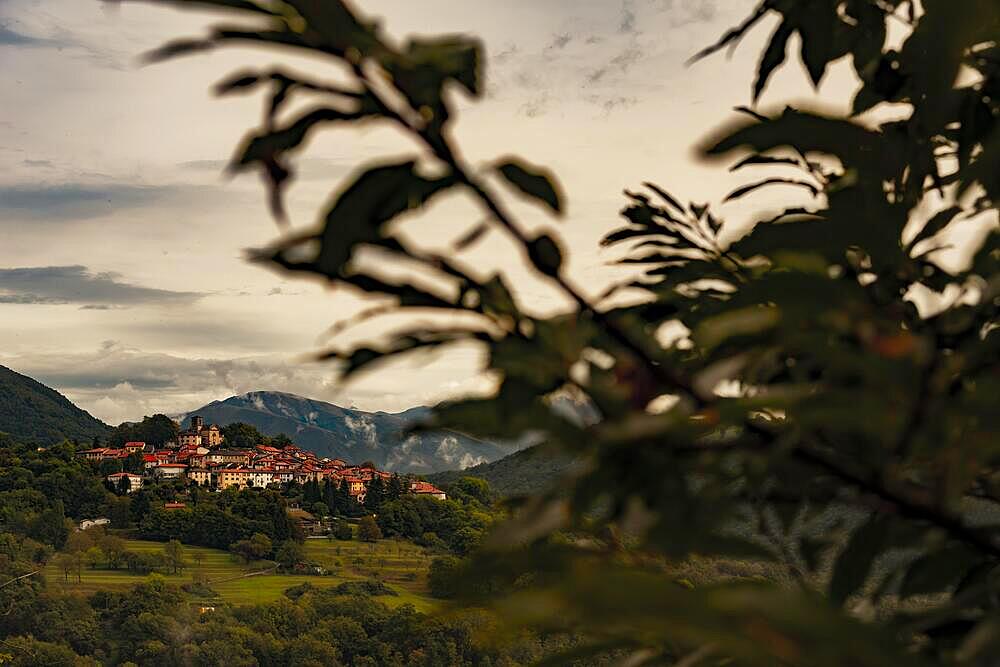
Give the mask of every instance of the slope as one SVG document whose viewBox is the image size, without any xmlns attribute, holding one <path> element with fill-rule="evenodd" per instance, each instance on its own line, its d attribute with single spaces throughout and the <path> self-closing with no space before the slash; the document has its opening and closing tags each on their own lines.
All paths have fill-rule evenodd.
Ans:
<svg viewBox="0 0 1000 667">
<path fill-rule="evenodd" d="M 71 438 L 85 443 L 97 436 L 106 436 L 111 428 L 76 406 L 60 393 L 30 378 L 0 365 L 0 430 L 18 441 L 30 444 L 49 445 Z"/>
</svg>

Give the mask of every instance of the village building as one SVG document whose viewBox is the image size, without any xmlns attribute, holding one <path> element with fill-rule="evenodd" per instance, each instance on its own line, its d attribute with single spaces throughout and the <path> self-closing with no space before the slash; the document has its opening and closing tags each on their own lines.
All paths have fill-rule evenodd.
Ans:
<svg viewBox="0 0 1000 667">
<path fill-rule="evenodd" d="M 116 488 L 120 488 L 123 478 L 128 484 L 127 493 L 132 493 L 142 488 L 143 483 L 143 479 L 141 475 L 123 472 L 108 475 L 106 479 Z"/>
<path fill-rule="evenodd" d="M 213 472 L 207 468 L 193 468 L 189 467 L 186 474 L 188 479 L 189 480 L 201 486 L 209 486 L 212 484 L 213 476 Z"/>
<path fill-rule="evenodd" d="M 196 415 L 191 417 L 191 427 L 178 433 L 177 443 L 179 447 L 200 446 L 204 446 L 208 448 L 217 447 L 221 445 L 224 439 L 218 426 L 214 424 L 205 427 L 202 417 Z"/>
<path fill-rule="evenodd" d="M 242 450 L 236 450 L 221 449 L 208 452 L 203 459 L 207 463 L 248 465 L 252 457 L 252 453 Z"/>
<path fill-rule="evenodd" d="M 287 512 L 290 518 L 294 519 L 305 534 L 319 534 L 324 532 L 324 527 L 321 520 L 309 512 L 300 508 L 288 508 Z"/>
<path fill-rule="evenodd" d="M 156 464 L 152 469 L 152 476 L 158 478 L 177 478 L 183 476 L 187 469 L 187 464 L 177 463 L 170 463 L 165 462 Z"/>
<path fill-rule="evenodd" d="M 413 481 L 410 485 L 409 490 L 411 494 L 430 496 L 442 500 L 446 500 L 447 496 L 444 491 L 439 489 L 429 482 L 421 481 Z"/>
</svg>

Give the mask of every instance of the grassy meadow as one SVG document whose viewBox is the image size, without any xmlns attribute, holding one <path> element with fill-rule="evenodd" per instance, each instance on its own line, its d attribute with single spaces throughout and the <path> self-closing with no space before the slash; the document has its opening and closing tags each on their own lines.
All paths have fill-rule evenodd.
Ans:
<svg viewBox="0 0 1000 667">
<path fill-rule="evenodd" d="M 391 607 L 411 602 L 418 610 L 427 611 L 435 604 L 426 594 L 426 573 L 431 557 L 423 548 L 404 541 L 384 540 L 374 543 L 320 539 L 308 539 L 305 545 L 307 559 L 322 566 L 330 574 L 319 576 L 300 574 L 279 574 L 267 571 L 274 566 L 269 560 L 245 564 L 228 552 L 216 549 L 185 545 L 186 568 L 179 574 L 161 574 L 168 582 L 178 585 L 193 583 L 196 573 L 201 572 L 207 577 L 209 587 L 218 594 L 217 598 L 192 595 L 192 603 L 227 603 L 235 605 L 267 603 L 280 597 L 286 589 L 305 583 L 318 587 L 330 587 L 349 581 L 378 579 L 397 592 L 399 596 L 380 596 L 380 600 Z M 43 570 L 49 586 L 68 592 L 90 593 L 102 589 L 127 588 L 140 582 L 148 576 L 129 572 L 124 569 L 116 570 L 83 568 L 79 583 L 75 572 L 70 574 L 68 580 L 57 566 L 51 563 Z M 164 543 L 140 540 L 127 540 L 127 549 L 136 552 L 162 552 Z"/>
</svg>

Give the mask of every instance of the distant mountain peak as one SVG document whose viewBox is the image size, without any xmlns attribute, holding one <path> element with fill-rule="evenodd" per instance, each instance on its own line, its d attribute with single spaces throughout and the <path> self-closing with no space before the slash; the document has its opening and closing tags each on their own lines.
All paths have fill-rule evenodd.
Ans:
<svg viewBox="0 0 1000 667">
<path fill-rule="evenodd" d="M 420 406 L 397 413 L 364 411 L 279 391 L 251 391 L 211 403 L 189 413 L 185 422 L 194 414 L 202 416 L 206 422 L 224 425 L 235 422 L 247 422 L 266 435 L 288 434 L 298 445 L 322 455 L 356 461 L 371 460 L 384 469 L 402 472 L 426 473 L 466 467 L 502 458 L 518 447 L 489 442 L 451 431 L 433 433 L 407 434 L 407 428 L 431 413 L 431 408 Z"/>
</svg>

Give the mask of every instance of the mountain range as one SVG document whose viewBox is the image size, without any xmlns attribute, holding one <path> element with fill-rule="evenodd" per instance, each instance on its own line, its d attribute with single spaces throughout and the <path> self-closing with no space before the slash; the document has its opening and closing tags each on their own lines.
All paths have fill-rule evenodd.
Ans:
<svg viewBox="0 0 1000 667">
<path fill-rule="evenodd" d="M 368 412 L 281 392 L 256 391 L 213 402 L 182 416 L 182 426 L 189 427 L 191 415 L 201 415 L 206 422 L 222 426 L 235 422 L 244 422 L 252 425 L 265 435 L 287 434 L 296 444 L 321 456 L 337 457 L 352 463 L 370 461 L 387 470 L 411 473 L 426 473 L 463 469 L 497 460 L 522 447 L 516 444 L 499 444 L 450 430 L 409 435 L 408 428 L 428 416 L 432 408 L 417 407 L 398 413 Z M 0 431 L 21 442 L 42 445 L 56 444 L 66 439 L 89 443 L 94 437 L 108 438 L 113 429 L 77 406 L 57 391 L 10 369 L 0 365 Z"/>
<path fill-rule="evenodd" d="M 298 445 L 321 456 L 337 457 L 355 463 L 370 461 L 387 470 L 414 473 L 425 473 L 466 468 L 499 459 L 519 448 L 515 445 L 503 445 L 486 441 L 458 432 L 446 430 L 430 433 L 406 434 L 407 428 L 429 415 L 431 408 L 418 407 L 397 413 L 360 411 L 283 392 L 256 391 L 210 403 L 184 416 L 182 426 L 188 426 L 192 415 L 200 415 L 207 422 L 222 426 L 235 422 L 244 422 L 252 425 L 265 435 L 286 434 Z"/>
<path fill-rule="evenodd" d="M 88 442 L 96 436 L 105 436 L 111 431 L 110 427 L 75 405 L 60 393 L 28 377 L 0 365 L 0 433 L 4 433 L 23 443 L 46 445 L 55 444 L 67 439 Z"/>
</svg>

